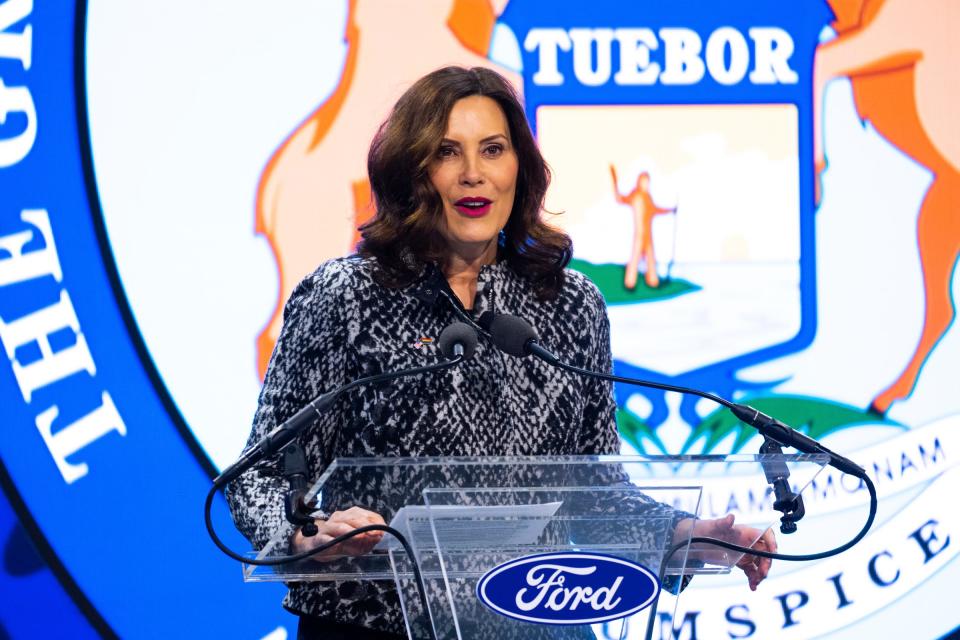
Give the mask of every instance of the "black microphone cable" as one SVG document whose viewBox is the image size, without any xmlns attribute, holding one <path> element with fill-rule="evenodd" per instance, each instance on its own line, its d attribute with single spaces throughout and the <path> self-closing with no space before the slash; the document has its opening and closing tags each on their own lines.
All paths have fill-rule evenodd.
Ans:
<svg viewBox="0 0 960 640">
<path fill-rule="evenodd" d="M 281 450 L 306 428 L 310 426 L 339 396 L 356 387 L 450 368 L 472 356 L 477 344 L 477 335 L 473 328 L 463 323 L 458 322 L 445 327 L 438 339 L 438 346 L 448 359 L 439 363 L 360 378 L 317 397 L 292 417 L 276 428 L 252 447 L 236 462 L 215 478 L 204 503 L 204 521 L 209 536 L 219 550 L 229 557 L 240 562 L 257 566 L 276 566 L 306 559 L 354 537 L 372 531 L 382 531 L 391 535 L 400 543 L 410 560 L 415 581 L 424 612 L 429 611 L 424 583 L 417 559 L 410 543 L 402 533 L 392 527 L 377 524 L 360 527 L 304 552 L 264 559 L 248 558 L 230 549 L 218 536 L 212 523 L 212 504 L 216 493 L 258 462 Z M 432 640 L 437 640 L 432 625 L 428 625 Z"/>
<path fill-rule="evenodd" d="M 662 583 L 669 560 L 675 553 L 696 543 L 708 544 L 755 557 L 797 562 L 823 559 L 837 555 L 852 547 L 865 537 L 874 522 L 878 507 L 876 487 L 863 468 L 846 458 L 828 449 L 815 440 L 748 405 L 731 402 L 715 394 L 691 388 L 592 371 L 566 363 L 538 343 L 536 331 L 528 322 L 516 316 L 502 314 L 493 318 L 490 324 L 490 332 L 495 345 L 510 355 L 521 357 L 531 354 L 558 368 L 589 377 L 693 395 L 708 399 L 727 408 L 740 420 L 754 427 L 764 436 L 780 444 L 793 447 L 806 453 L 828 455 L 830 465 L 845 473 L 858 477 L 865 485 L 870 495 L 870 502 L 867 520 L 855 536 L 845 543 L 827 551 L 810 554 L 784 554 L 745 547 L 715 538 L 696 536 L 671 546 L 667 551 L 661 563 L 658 579 Z M 649 615 L 646 637 L 651 638 L 656 615 L 656 605 Z"/>
<path fill-rule="evenodd" d="M 877 513 L 878 499 L 875 486 L 864 470 L 855 475 L 863 481 L 870 495 L 870 504 L 868 517 L 866 522 L 859 532 L 851 539 L 842 545 L 826 551 L 812 554 L 782 554 L 744 547 L 715 538 L 696 536 L 672 545 L 667 551 L 663 558 L 658 575 L 659 583 L 663 582 L 669 561 L 679 550 L 687 549 L 694 544 L 699 543 L 707 544 L 758 557 L 790 561 L 810 561 L 822 559 L 837 555 L 851 548 L 863 538 L 872 526 Z M 658 602 L 654 602 L 650 613 L 645 637 L 649 640 L 652 636 Z"/>
<path fill-rule="evenodd" d="M 363 526 L 336 537 L 325 543 L 304 552 L 265 559 L 248 558 L 232 550 L 219 538 L 214 529 L 211 516 L 213 500 L 220 486 L 214 485 L 210 490 L 205 501 L 204 510 L 205 523 L 207 531 L 215 545 L 227 556 L 242 563 L 258 566 L 276 566 L 300 561 L 320 553 L 352 538 L 373 531 L 382 531 L 391 535 L 397 540 L 410 560 L 418 595 L 425 613 L 429 611 L 424 581 L 414 550 L 404 535 L 399 531 L 389 526 L 376 524 Z M 428 628 L 432 640 L 437 640 L 431 623 Z"/>
<path fill-rule="evenodd" d="M 828 449 L 816 441 L 750 406 L 731 402 L 715 394 L 695 389 L 592 371 L 566 363 L 539 344 L 535 330 L 528 322 L 517 316 L 502 314 L 495 317 L 491 323 L 490 331 L 495 345 L 510 355 L 522 357 L 532 354 L 554 366 L 584 376 L 694 395 L 709 399 L 729 409 L 741 420 L 757 429 L 760 433 L 781 444 L 812 454 L 827 454 L 830 465 L 845 473 L 858 477 L 865 484 L 871 498 L 867 520 L 861 529 L 851 540 L 831 550 L 812 554 L 783 554 L 744 547 L 718 539 L 705 537 L 695 537 L 671 547 L 664 562 L 678 550 L 694 543 L 707 543 L 730 550 L 765 558 L 789 561 L 806 561 L 822 559 L 842 553 L 860 541 L 870 529 L 875 519 L 878 506 L 876 488 L 864 469 L 848 459 Z"/>
</svg>

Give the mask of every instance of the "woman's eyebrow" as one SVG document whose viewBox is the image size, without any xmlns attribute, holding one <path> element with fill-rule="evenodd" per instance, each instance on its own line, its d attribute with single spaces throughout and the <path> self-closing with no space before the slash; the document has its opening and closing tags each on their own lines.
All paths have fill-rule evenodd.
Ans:
<svg viewBox="0 0 960 640">
<path fill-rule="evenodd" d="M 502 139 L 505 141 L 509 142 L 509 138 L 504 134 L 498 133 L 486 137 L 480 140 L 479 143 L 482 144 L 498 139 Z M 441 145 L 447 144 L 448 145 L 453 145 L 460 146 L 461 144 L 459 141 L 448 138 L 443 138 L 441 141 Z"/>
</svg>

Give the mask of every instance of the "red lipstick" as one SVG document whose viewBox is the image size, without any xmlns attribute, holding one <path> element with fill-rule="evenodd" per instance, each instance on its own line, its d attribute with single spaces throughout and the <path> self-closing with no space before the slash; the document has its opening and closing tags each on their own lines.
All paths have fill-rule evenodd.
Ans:
<svg viewBox="0 0 960 640">
<path fill-rule="evenodd" d="M 491 210 L 492 201 L 486 198 L 480 197 L 465 197 L 458 200 L 454 203 L 454 208 L 460 213 L 466 216 L 477 218 L 485 215 Z"/>
</svg>

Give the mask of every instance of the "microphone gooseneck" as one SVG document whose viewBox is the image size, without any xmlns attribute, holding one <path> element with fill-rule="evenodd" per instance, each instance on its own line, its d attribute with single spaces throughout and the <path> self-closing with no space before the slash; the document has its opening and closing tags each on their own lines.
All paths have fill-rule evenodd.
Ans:
<svg viewBox="0 0 960 640">
<path fill-rule="evenodd" d="M 204 505 L 205 526 L 212 541 L 228 557 L 250 565 L 273 566 L 300 561 L 370 531 L 384 531 L 398 540 L 410 559 L 417 591 L 425 611 L 428 606 L 426 592 L 417 557 L 412 547 L 400 531 L 385 525 L 368 525 L 353 530 L 305 552 L 269 558 L 248 558 L 231 550 L 218 536 L 213 526 L 212 509 L 214 497 L 218 491 L 262 460 L 283 450 L 286 475 L 293 481 L 285 503 L 285 510 L 288 520 L 301 527 L 304 535 L 310 537 L 317 533 L 309 508 L 315 505 L 303 503 L 306 469 L 302 453 L 294 440 L 301 432 L 315 423 L 340 395 L 359 386 L 441 370 L 457 365 L 474 354 L 478 340 L 476 330 L 464 322 L 456 322 L 446 327 L 438 338 L 438 346 L 446 359 L 439 363 L 359 378 L 336 389 L 320 395 L 242 454 L 240 458 L 214 479 Z M 437 637 L 431 626 L 428 630 L 432 640 Z"/>
<path fill-rule="evenodd" d="M 445 328 L 438 340 L 449 346 L 451 354 L 459 348 L 463 350 L 462 355 L 454 355 L 438 363 L 359 378 L 333 390 L 317 396 L 290 418 L 275 428 L 254 445 L 246 450 L 236 462 L 225 469 L 213 482 L 216 487 L 224 487 L 260 461 L 277 453 L 307 428 L 313 425 L 334 402 L 339 396 L 356 387 L 440 370 L 454 366 L 472 355 L 477 343 L 476 333 L 471 326 L 458 322 Z"/>
<path fill-rule="evenodd" d="M 491 336 L 495 346 L 509 354 L 520 357 L 534 355 L 560 368 L 582 375 L 618 382 L 699 396 L 708 399 L 729 409 L 741 421 L 753 427 L 766 437 L 785 446 L 790 446 L 802 452 L 812 454 L 825 454 L 830 457 L 830 464 L 844 473 L 858 476 L 864 473 L 863 469 L 852 461 L 830 450 L 815 440 L 748 405 L 732 402 L 714 394 L 696 389 L 591 371 L 563 362 L 539 343 L 535 329 L 525 320 L 517 316 L 502 314 L 494 318 L 491 324 Z"/>
<path fill-rule="evenodd" d="M 707 537 L 694 537 L 671 548 L 667 557 L 694 542 L 710 543 L 731 550 L 766 558 L 794 561 L 807 561 L 830 557 L 848 549 L 861 540 L 872 526 L 877 510 L 877 496 L 874 484 L 864 469 L 850 460 L 828 449 L 815 440 L 796 431 L 787 425 L 747 405 L 734 403 L 714 394 L 695 389 L 592 371 L 565 363 L 539 344 L 536 332 L 530 324 L 520 317 L 504 314 L 493 318 L 490 324 L 491 339 L 496 346 L 508 354 L 520 357 L 534 355 L 559 368 L 584 376 L 695 395 L 709 399 L 729 409 L 742 421 L 756 428 L 765 437 L 765 442 L 789 446 L 805 453 L 827 455 L 831 466 L 861 479 L 870 494 L 870 507 L 866 523 L 854 537 L 839 547 L 815 554 L 790 555 L 758 550 Z M 765 473 L 774 484 L 774 490 L 781 489 L 776 498 L 786 517 L 782 521 L 789 529 L 803 514 L 803 505 L 786 485 L 784 470 L 761 461 Z"/>
</svg>

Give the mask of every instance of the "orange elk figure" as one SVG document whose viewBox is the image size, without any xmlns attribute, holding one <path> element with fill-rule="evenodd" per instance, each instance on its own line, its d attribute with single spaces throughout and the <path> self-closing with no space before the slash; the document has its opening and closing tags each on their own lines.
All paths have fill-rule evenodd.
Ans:
<svg viewBox="0 0 960 640">
<path fill-rule="evenodd" d="M 266 237 L 276 259 L 280 279 L 278 296 L 272 317 L 257 338 L 258 375 L 263 376 L 282 324 L 282 305 L 298 282 L 322 261 L 349 253 L 359 239 L 357 228 L 374 214 L 366 171 L 366 154 L 371 139 L 390 108 L 411 82 L 436 68 L 450 64 L 495 68 L 519 89 L 523 83 L 518 75 L 498 67 L 486 57 L 497 18 L 508 0 L 418 0 L 414 2 L 384 2 L 380 0 L 349 0 L 345 34 L 347 53 L 339 83 L 331 95 L 290 134 L 267 163 L 258 185 L 255 230 Z"/>
<path fill-rule="evenodd" d="M 851 80 L 856 108 L 861 119 L 870 121 L 884 138 L 931 172 L 934 177 L 923 199 L 917 219 L 917 233 L 925 300 L 925 315 L 921 334 L 913 355 L 897 379 L 872 400 L 870 410 L 885 415 L 892 403 L 910 396 L 924 363 L 955 318 L 950 282 L 960 253 L 960 118 L 955 114 L 960 96 L 960 48 L 956 43 L 956 31 L 960 21 L 960 3 L 955 0 L 829 0 L 835 19 L 836 38 L 817 47 L 814 68 L 814 146 L 819 200 L 819 175 L 826 167 L 822 136 L 823 100 L 826 85 L 835 78 L 846 77 Z"/>
</svg>

